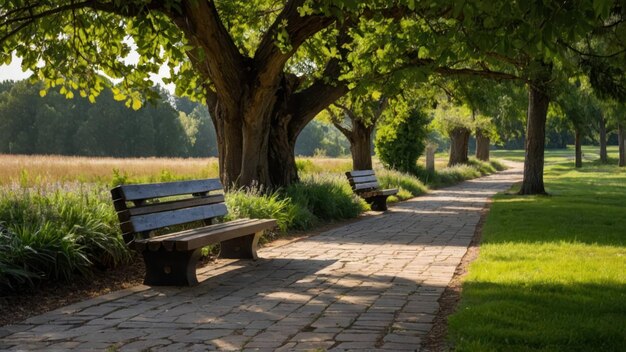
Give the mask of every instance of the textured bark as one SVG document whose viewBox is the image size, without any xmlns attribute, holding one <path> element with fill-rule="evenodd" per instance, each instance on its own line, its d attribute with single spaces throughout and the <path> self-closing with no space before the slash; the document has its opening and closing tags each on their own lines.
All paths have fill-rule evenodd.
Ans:
<svg viewBox="0 0 626 352">
<path fill-rule="evenodd" d="M 372 170 L 371 142 L 372 128 L 367 126 L 358 120 L 357 122 L 353 124 L 353 137 L 350 143 L 350 147 L 353 163 L 353 170 Z"/>
<path fill-rule="evenodd" d="M 520 195 L 546 194 L 543 180 L 544 160 L 545 138 L 545 127 L 549 102 L 549 98 L 547 94 L 547 80 L 537 80 L 529 83 L 528 113 L 527 111 L 527 127 L 525 149 L 524 173 Z"/>
<path fill-rule="evenodd" d="M 581 168 L 582 166 L 582 157 L 581 138 L 581 134 L 579 130 L 575 130 L 575 167 L 577 168 Z"/>
<path fill-rule="evenodd" d="M 370 170 L 373 168 L 371 152 L 371 137 L 374 126 L 365 124 L 359 119 L 352 114 L 351 118 L 352 128 L 348 129 L 342 126 L 338 123 L 334 123 L 335 127 L 349 140 L 353 166 L 352 167 L 353 170 Z"/>
<path fill-rule="evenodd" d="M 626 126 L 623 124 L 619 124 L 618 128 L 619 150 L 619 161 L 618 165 L 621 167 L 625 167 L 626 165 Z"/>
<path fill-rule="evenodd" d="M 608 163 L 607 144 L 606 122 L 604 116 L 604 114 L 600 116 L 599 127 L 600 150 L 600 159 L 602 163 Z"/>
<path fill-rule="evenodd" d="M 453 166 L 459 164 L 464 164 L 469 161 L 468 156 L 468 144 L 471 131 L 469 129 L 462 127 L 457 127 L 452 130 L 449 134 L 450 140 L 451 140 L 450 151 L 448 166 Z"/>
<path fill-rule="evenodd" d="M 481 129 L 477 129 L 476 134 L 476 159 L 484 161 L 489 161 L 490 157 L 490 138 L 484 134 Z"/>
<path fill-rule="evenodd" d="M 338 58 L 332 60 L 326 65 L 338 69 L 327 71 L 327 77 L 320 79 L 303 91 L 311 91 L 307 101 L 295 93 L 301 81 L 293 75 L 284 73 L 285 65 L 306 39 L 334 23 L 335 19 L 317 14 L 301 16 L 299 10 L 305 0 L 291 0 L 286 3 L 274 22 L 265 33 L 252 57 L 242 54 L 223 24 L 213 1 L 181 1 L 181 13 L 166 13 L 184 33 L 193 48 L 188 53 L 188 57 L 205 82 L 211 82 L 211 86 L 205 87 L 209 96 L 207 100 L 217 134 L 219 154 L 220 178 L 226 187 L 257 186 L 270 189 L 287 185 L 298 180 L 294 157 L 295 141 L 302 128 L 322 109 L 335 99 L 336 93 L 348 90 L 340 84 L 329 82 L 328 77 L 337 77 L 339 70 Z M 281 50 L 275 43 L 276 33 L 283 30 L 287 32 L 291 46 L 289 51 Z"/>
</svg>

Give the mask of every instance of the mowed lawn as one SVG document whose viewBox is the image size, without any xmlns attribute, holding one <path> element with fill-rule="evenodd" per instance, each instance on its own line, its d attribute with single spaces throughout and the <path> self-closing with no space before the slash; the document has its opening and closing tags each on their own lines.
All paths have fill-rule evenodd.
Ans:
<svg viewBox="0 0 626 352">
<path fill-rule="evenodd" d="M 582 169 L 576 170 L 569 155 L 554 155 L 548 151 L 545 179 L 549 196 L 524 197 L 510 194 L 496 196 L 485 226 L 479 257 L 471 266 L 463 285 L 461 302 L 456 313 L 449 318 L 449 343 L 457 351 L 626 351 L 626 169 L 587 161 Z"/>
</svg>

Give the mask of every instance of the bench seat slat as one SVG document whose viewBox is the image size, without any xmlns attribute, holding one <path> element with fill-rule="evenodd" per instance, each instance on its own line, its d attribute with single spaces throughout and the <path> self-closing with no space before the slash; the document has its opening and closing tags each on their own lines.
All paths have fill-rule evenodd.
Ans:
<svg viewBox="0 0 626 352">
<path fill-rule="evenodd" d="M 376 176 L 372 175 L 370 176 L 364 176 L 354 177 L 350 179 L 349 180 L 351 184 L 367 183 L 372 182 L 377 182 L 377 180 Z"/>
<path fill-rule="evenodd" d="M 166 234 L 144 239 L 136 240 L 134 244 L 134 249 L 141 252 L 147 247 L 151 250 L 155 251 L 159 249 L 163 241 L 177 237 L 191 235 L 199 233 L 202 229 L 206 228 L 210 228 L 213 230 L 218 230 L 226 227 L 231 226 L 238 224 L 245 224 L 254 220 L 248 219 L 237 219 L 232 221 L 210 225 L 205 227 L 195 228 L 178 232 Z"/>
<path fill-rule="evenodd" d="M 241 224 L 236 224 L 215 230 L 208 227 L 198 229 L 197 233 L 184 235 L 176 238 L 166 239 L 163 244 L 167 248 L 170 242 L 175 246 L 176 250 L 182 251 L 187 250 L 191 250 L 203 247 L 207 245 L 254 233 L 275 227 L 277 223 L 275 219 L 254 219 L 252 221 Z"/>
<path fill-rule="evenodd" d="M 206 179 L 202 180 L 184 181 L 151 184 L 131 185 L 122 185 L 113 189 L 112 193 L 118 194 L 127 201 L 140 200 L 196 193 L 204 193 L 223 189 L 219 179 Z"/>
<path fill-rule="evenodd" d="M 349 178 L 363 176 L 369 176 L 374 175 L 374 171 L 372 170 L 354 170 L 352 171 L 346 172 L 347 177 Z"/>
<path fill-rule="evenodd" d="M 130 223 L 134 232 L 140 232 L 153 230 L 169 226 L 175 225 L 222 216 L 227 215 L 227 209 L 225 203 L 220 203 L 216 204 L 212 204 L 163 212 L 134 216 L 124 225 Z"/>
<path fill-rule="evenodd" d="M 367 183 L 362 183 L 354 185 L 353 188 L 355 191 L 371 189 L 375 189 L 379 187 L 379 186 L 378 182 L 371 182 Z"/>
<path fill-rule="evenodd" d="M 361 197 L 367 198 L 379 196 L 385 196 L 394 195 L 398 193 L 398 189 L 385 189 L 383 190 L 377 190 L 367 191 L 359 193 Z"/>
</svg>

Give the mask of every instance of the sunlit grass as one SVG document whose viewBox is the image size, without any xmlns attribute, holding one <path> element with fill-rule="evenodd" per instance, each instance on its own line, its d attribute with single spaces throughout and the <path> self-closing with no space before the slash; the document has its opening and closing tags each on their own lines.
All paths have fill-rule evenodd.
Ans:
<svg viewBox="0 0 626 352">
<path fill-rule="evenodd" d="M 51 183 L 81 182 L 86 183 L 101 183 L 110 184 L 114 177 L 125 177 L 131 179 L 143 179 L 147 182 L 181 178 L 197 179 L 218 177 L 218 163 L 216 158 L 195 159 L 171 158 L 129 158 L 52 156 L 8 155 L 0 155 L 0 184 L 19 183 L 26 186 L 39 185 Z"/>
<path fill-rule="evenodd" d="M 462 299 L 458 312 L 449 319 L 450 332 L 449 339 L 455 351 L 622 351 L 626 343 L 626 223 L 626 170 L 613 165 L 600 165 L 597 161 L 587 162 L 582 169 L 575 170 L 569 156 L 548 151 L 547 155 L 553 163 L 546 168 L 545 180 L 550 196 L 525 197 L 509 194 L 496 197 L 484 229 L 479 258 L 472 264 L 463 284 Z M 587 148 L 586 153 L 591 154 L 594 149 Z"/>
<path fill-rule="evenodd" d="M 575 153 L 574 146 L 569 146 L 565 149 L 556 149 L 546 150 L 545 155 L 545 161 L 547 165 L 551 164 L 562 163 L 566 160 L 571 161 L 573 164 L 575 157 Z M 515 161 L 523 162 L 525 154 L 524 150 L 491 150 L 491 156 L 495 158 L 505 159 Z M 599 146 L 582 146 L 583 158 L 583 162 L 595 160 L 599 158 Z M 607 151 L 609 158 L 618 158 L 618 151 L 617 146 L 608 146 Z"/>
</svg>

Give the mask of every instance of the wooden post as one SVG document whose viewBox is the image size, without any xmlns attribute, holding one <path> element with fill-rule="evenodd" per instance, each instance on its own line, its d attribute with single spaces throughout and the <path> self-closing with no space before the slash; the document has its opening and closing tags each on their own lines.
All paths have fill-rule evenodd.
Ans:
<svg viewBox="0 0 626 352">
<path fill-rule="evenodd" d="M 437 145 L 433 143 L 427 143 L 426 150 L 426 169 L 431 172 L 435 172 L 435 153 L 437 149 Z"/>
</svg>

